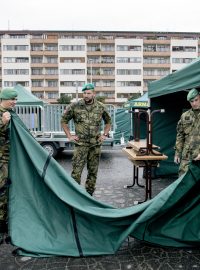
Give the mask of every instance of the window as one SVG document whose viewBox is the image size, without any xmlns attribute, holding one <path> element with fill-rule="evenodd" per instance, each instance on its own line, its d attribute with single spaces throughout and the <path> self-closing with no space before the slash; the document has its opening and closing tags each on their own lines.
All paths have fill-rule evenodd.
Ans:
<svg viewBox="0 0 200 270">
<path fill-rule="evenodd" d="M 41 80 L 32 80 L 32 87 L 43 87 L 43 81 Z"/>
<path fill-rule="evenodd" d="M 58 58 L 53 56 L 49 56 L 45 58 L 45 63 L 56 64 L 58 62 Z"/>
<path fill-rule="evenodd" d="M 43 51 L 43 44 L 32 44 L 31 47 L 31 51 Z"/>
<path fill-rule="evenodd" d="M 46 44 L 45 46 L 45 50 L 48 51 L 58 51 L 58 47 L 57 44 Z"/>
<path fill-rule="evenodd" d="M 118 87 L 136 87 L 141 86 L 141 81 L 118 81 L 117 84 Z"/>
<path fill-rule="evenodd" d="M 117 69 L 117 75 L 141 75 L 141 70 L 139 69 Z"/>
<path fill-rule="evenodd" d="M 23 85 L 21 86 L 28 87 L 29 85 L 29 81 L 4 81 L 4 87 L 13 87 L 17 85 L 18 84 Z"/>
<path fill-rule="evenodd" d="M 131 46 L 127 45 L 117 45 L 117 51 L 141 51 L 141 46 L 135 45 L 129 45 Z"/>
<path fill-rule="evenodd" d="M 43 75 L 43 69 L 41 68 L 32 68 L 31 70 L 31 74 L 34 75 Z"/>
<path fill-rule="evenodd" d="M 117 63 L 141 63 L 142 62 L 142 58 L 140 57 L 117 57 Z"/>
<path fill-rule="evenodd" d="M 60 72 L 61 75 L 84 75 L 85 73 L 85 69 L 61 69 Z"/>
<path fill-rule="evenodd" d="M 47 86 L 50 87 L 58 87 L 58 81 L 56 80 L 48 80 L 47 82 Z"/>
<path fill-rule="evenodd" d="M 28 75 L 29 73 L 29 69 L 4 69 L 4 75 Z"/>
<path fill-rule="evenodd" d="M 3 63 L 28 63 L 29 62 L 29 58 L 27 57 L 4 57 L 3 61 L 5 62 Z"/>
<path fill-rule="evenodd" d="M 85 46 L 83 45 L 60 45 L 60 51 L 85 51 Z"/>
<path fill-rule="evenodd" d="M 172 63 L 184 64 L 185 63 L 190 63 L 196 58 L 172 58 Z"/>
<path fill-rule="evenodd" d="M 47 99 L 58 99 L 58 92 L 46 92 Z"/>
<path fill-rule="evenodd" d="M 27 45 L 4 45 L 3 48 L 4 51 L 25 51 L 29 50 L 29 46 Z"/>
<path fill-rule="evenodd" d="M 32 56 L 31 59 L 31 63 L 42 63 L 43 61 L 43 57 L 36 56 Z"/>
<path fill-rule="evenodd" d="M 45 74 L 48 75 L 58 75 L 58 68 L 45 68 Z"/>
</svg>

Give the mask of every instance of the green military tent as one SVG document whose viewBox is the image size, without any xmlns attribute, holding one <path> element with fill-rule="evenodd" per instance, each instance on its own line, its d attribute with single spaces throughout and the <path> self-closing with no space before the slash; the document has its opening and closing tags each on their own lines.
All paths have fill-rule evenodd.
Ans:
<svg viewBox="0 0 200 270">
<path fill-rule="evenodd" d="M 43 101 L 35 96 L 29 91 L 21 85 L 19 84 L 18 84 L 13 88 L 18 92 L 18 96 L 17 105 L 38 105 L 43 106 Z"/>
<path fill-rule="evenodd" d="M 160 150 L 168 156 L 167 160 L 161 162 L 159 167 L 154 171 L 158 176 L 173 175 L 177 175 L 178 167 L 173 161 L 174 155 L 174 148 L 176 137 L 176 129 L 177 123 L 181 116 L 182 112 L 190 108 L 190 104 L 188 103 L 186 98 L 188 91 L 192 88 L 196 88 L 200 87 L 200 58 L 196 58 L 193 62 L 181 69 L 159 80 L 151 82 L 148 87 L 148 93 L 150 100 L 152 110 L 157 109 L 165 109 L 165 113 L 161 114 L 155 114 L 153 121 L 153 143 L 160 146 Z"/>
<path fill-rule="evenodd" d="M 106 204 L 102 203 L 91 196 L 55 161 L 35 140 L 16 114 L 12 113 L 10 137 L 11 146 L 10 151 L 9 177 L 11 181 L 9 193 L 9 231 L 13 245 L 19 248 L 18 254 L 31 256 L 90 256 L 106 254 L 114 254 L 127 237 L 131 236 L 144 241 L 158 245 L 177 247 L 200 247 L 200 195 L 199 191 L 200 185 L 200 161 L 192 163 L 187 173 L 178 179 L 159 194 L 153 199 L 141 204 L 127 208 L 118 209 Z"/>
<path fill-rule="evenodd" d="M 148 108 L 149 106 L 148 92 L 145 93 L 145 94 L 138 98 L 129 100 L 128 101 L 124 103 L 123 107 L 126 109 L 137 108 Z"/>
</svg>

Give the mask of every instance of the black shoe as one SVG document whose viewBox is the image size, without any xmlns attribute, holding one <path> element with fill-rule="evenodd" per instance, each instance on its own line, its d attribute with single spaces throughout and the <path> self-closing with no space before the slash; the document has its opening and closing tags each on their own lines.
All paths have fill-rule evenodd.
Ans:
<svg viewBox="0 0 200 270">
<path fill-rule="evenodd" d="M 10 244 L 11 243 L 11 239 L 9 235 L 6 233 L 0 233 L 0 245 L 3 244 Z"/>
<path fill-rule="evenodd" d="M 93 196 L 93 192 L 89 191 L 87 191 L 89 195 Z"/>
<path fill-rule="evenodd" d="M 0 233 L 7 233 L 8 231 L 8 225 L 6 221 L 4 221 L 0 220 Z"/>
</svg>

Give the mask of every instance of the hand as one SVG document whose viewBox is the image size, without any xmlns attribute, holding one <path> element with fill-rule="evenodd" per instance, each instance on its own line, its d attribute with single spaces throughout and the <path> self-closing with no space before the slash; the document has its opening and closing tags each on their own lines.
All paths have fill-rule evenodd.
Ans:
<svg viewBox="0 0 200 270">
<path fill-rule="evenodd" d="M 99 141 L 104 142 L 102 141 L 106 140 L 107 136 L 106 136 L 102 134 L 99 138 Z"/>
<path fill-rule="evenodd" d="M 9 112 L 6 112 L 2 114 L 2 121 L 5 126 L 10 120 L 11 116 Z"/>
<path fill-rule="evenodd" d="M 78 141 L 79 139 L 80 138 L 76 135 L 72 135 L 69 137 L 69 141 Z"/>
<path fill-rule="evenodd" d="M 174 162 L 177 164 L 181 163 L 180 162 L 180 157 L 176 156 L 174 158 Z"/>
<path fill-rule="evenodd" d="M 200 155 L 199 153 L 196 158 L 193 159 L 195 160 L 200 160 Z"/>
</svg>

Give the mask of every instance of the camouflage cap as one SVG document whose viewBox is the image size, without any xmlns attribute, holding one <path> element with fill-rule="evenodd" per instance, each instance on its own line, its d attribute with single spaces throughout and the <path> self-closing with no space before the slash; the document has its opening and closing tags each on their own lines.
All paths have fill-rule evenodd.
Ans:
<svg viewBox="0 0 200 270">
<path fill-rule="evenodd" d="M 187 96 L 187 101 L 189 101 L 189 102 L 193 100 L 191 99 L 194 99 L 198 94 L 199 96 L 199 91 L 195 88 L 194 88 L 190 90 Z"/>
<path fill-rule="evenodd" d="M 89 90 L 94 90 L 94 84 L 90 83 L 88 83 L 84 85 L 82 89 L 82 91 Z"/>
<path fill-rule="evenodd" d="M 5 88 L 1 90 L 0 95 L 0 99 L 7 100 L 15 98 L 19 95 L 18 94 L 16 90 L 11 88 Z"/>
</svg>

